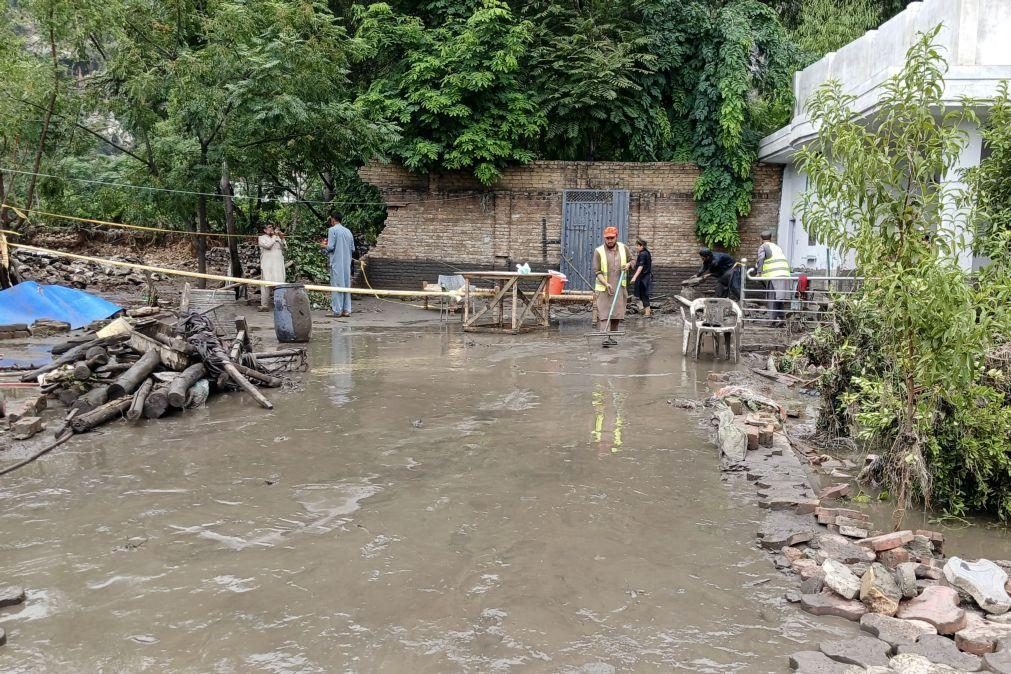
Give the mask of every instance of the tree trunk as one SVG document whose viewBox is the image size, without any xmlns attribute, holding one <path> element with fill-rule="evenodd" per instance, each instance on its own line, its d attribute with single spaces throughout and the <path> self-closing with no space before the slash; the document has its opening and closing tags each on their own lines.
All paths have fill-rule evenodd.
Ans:
<svg viewBox="0 0 1011 674">
<path fill-rule="evenodd" d="M 201 274 L 206 274 L 206 237 L 205 235 L 208 230 L 207 223 L 207 209 L 206 196 L 201 194 L 198 198 L 197 204 L 196 241 L 197 271 Z M 200 277 L 197 281 L 198 288 L 202 289 L 206 289 L 206 279 Z"/>
<path fill-rule="evenodd" d="M 54 16 L 50 10 L 50 28 L 49 32 L 51 57 L 53 62 L 53 88 L 43 121 L 40 137 L 34 161 L 33 173 L 30 177 L 25 204 L 25 209 L 31 209 L 39 171 L 52 116 L 55 108 L 59 86 L 59 64 L 56 47 L 55 34 L 52 24 Z"/>
<path fill-rule="evenodd" d="M 206 375 L 206 369 L 202 363 L 198 363 L 187 368 L 171 382 L 168 388 L 167 398 L 168 402 L 172 407 L 181 408 L 185 406 L 188 389 Z"/>
<path fill-rule="evenodd" d="M 243 272 L 241 261 L 239 256 L 238 239 L 236 235 L 235 214 L 232 186 L 230 182 L 228 164 L 226 159 L 222 163 L 222 174 L 220 184 L 221 191 L 224 199 L 225 223 L 230 262 L 230 276 L 237 278 L 242 278 Z M 236 300 L 245 289 L 245 286 L 240 285 L 236 290 Z"/>
<path fill-rule="evenodd" d="M 108 394 L 110 399 L 118 398 L 131 393 L 141 386 L 161 363 L 159 351 L 155 349 L 150 349 L 146 353 L 114 382 L 108 388 Z"/>
</svg>

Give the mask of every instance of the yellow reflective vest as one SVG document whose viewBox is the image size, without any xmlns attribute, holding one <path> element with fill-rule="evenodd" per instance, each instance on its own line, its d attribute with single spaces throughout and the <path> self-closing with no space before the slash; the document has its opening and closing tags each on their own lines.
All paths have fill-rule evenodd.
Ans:
<svg viewBox="0 0 1011 674">
<path fill-rule="evenodd" d="M 605 245 L 601 245 L 595 250 L 600 260 L 600 272 L 605 278 L 608 278 L 608 259 Z M 628 252 L 626 247 L 622 242 L 617 242 L 621 266 L 623 270 L 627 267 L 628 257 Z M 598 276 L 595 280 L 595 291 L 604 293 L 607 289 L 606 284 L 601 283 Z M 627 286 L 627 275 L 621 278 L 621 286 Z"/>
<path fill-rule="evenodd" d="M 768 253 L 763 261 L 759 277 L 766 278 L 789 277 L 791 273 L 790 265 L 783 251 L 777 244 L 769 242 L 765 242 L 761 245 L 768 247 Z"/>
</svg>

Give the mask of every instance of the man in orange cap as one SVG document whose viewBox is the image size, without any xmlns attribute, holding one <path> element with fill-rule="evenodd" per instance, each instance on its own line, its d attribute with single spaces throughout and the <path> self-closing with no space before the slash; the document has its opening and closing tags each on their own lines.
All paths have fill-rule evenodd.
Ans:
<svg viewBox="0 0 1011 674">
<path fill-rule="evenodd" d="M 618 230 L 614 227 L 608 227 L 603 231 L 604 244 L 595 250 L 593 261 L 593 270 L 595 278 L 595 299 L 600 332 L 617 331 L 625 315 L 627 299 L 627 277 L 621 274 L 628 268 L 630 263 L 628 250 L 624 243 L 617 242 Z M 618 344 L 612 337 L 606 337 L 602 345 L 606 347 Z"/>
</svg>

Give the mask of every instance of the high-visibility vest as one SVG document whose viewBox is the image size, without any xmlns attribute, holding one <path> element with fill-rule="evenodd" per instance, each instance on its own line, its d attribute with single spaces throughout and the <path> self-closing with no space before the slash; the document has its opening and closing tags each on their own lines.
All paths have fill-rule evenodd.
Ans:
<svg viewBox="0 0 1011 674">
<path fill-rule="evenodd" d="M 605 245 L 602 245 L 595 250 L 599 256 L 601 269 L 600 271 L 606 279 L 608 276 L 608 268 L 607 270 L 608 259 Z M 622 269 L 626 268 L 628 259 L 626 246 L 622 243 L 618 241 L 617 245 Z M 599 275 L 595 283 L 595 291 L 602 292 L 607 291 L 606 284 L 599 282 Z M 627 286 L 627 277 L 622 277 L 621 286 Z"/>
<path fill-rule="evenodd" d="M 760 277 L 765 278 L 790 277 L 791 273 L 791 269 L 788 261 L 783 251 L 777 244 L 769 242 L 765 242 L 761 245 L 768 247 L 768 253 L 763 261 Z"/>
</svg>

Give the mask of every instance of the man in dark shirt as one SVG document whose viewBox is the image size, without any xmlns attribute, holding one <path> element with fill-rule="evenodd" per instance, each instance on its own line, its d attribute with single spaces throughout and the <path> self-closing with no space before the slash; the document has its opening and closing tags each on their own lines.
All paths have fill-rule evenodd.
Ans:
<svg viewBox="0 0 1011 674">
<path fill-rule="evenodd" d="M 717 297 L 739 300 L 740 296 L 740 276 L 736 261 L 731 255 L 720 252 L 714 252 L 707 248 L 703 248 L 699 251 L 699 255 L 702 260 L 702 266 L 696 275 L 697 283 L 710 276 L 716 279 L 718 284 L 717 291 Z"/>
</svg>

